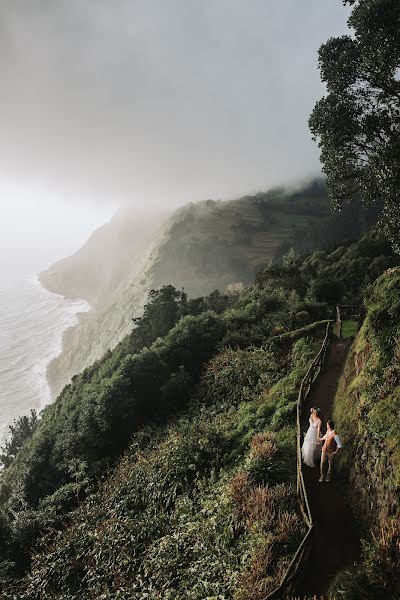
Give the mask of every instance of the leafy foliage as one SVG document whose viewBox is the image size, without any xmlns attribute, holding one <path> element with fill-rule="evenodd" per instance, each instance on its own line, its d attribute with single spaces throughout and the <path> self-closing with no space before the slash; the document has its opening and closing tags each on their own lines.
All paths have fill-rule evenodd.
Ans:
<svg viewBox="0 0 400 600">
<path fill-rule="evenodd" d="M 230 402 L 237 404 L 251 398 L 259 389 L 272 381 L 279 372 L 274 355 L 262 349 L 252 347 L 245 350 L 226 348 L 219 353 L 207 366 L 206 372 L 202 379 L 201 396 L 203 400 L 214 402 L 222 396 Z"/>
<path fill-rule="evenodd" d="M 368 286 L 387 269 L 400 264 L 400 258 L 394 255 L 389 243 L 382 233 L 373 228 L 357 241 L 352 243 L 341 244 L 332 250 L 326 251 L 322 250 L 314 253 L 305 258 L 300 267 L 301 274 L 309 283 L 308 293 L 322 298 L 332 306 L 338 301 L 345 303 L 356 304 L 362 302 L 363 295 Z M 327 294 L 326 289 L 333 288 L 333 294 Z M 322 290 L 326 291 L 320 295 Z"/>
<path fill-rule="evenodd" d="M 266 399 L 278 381 L 282 392 L 289 374 L 277 371 L 271 353 L 258 349 L 246 351 L 229 351 L 234 365 L 248 352 L 246 372 L 253 374 L 255 385 L 250 388 L 246 376 L 236 381 L 237 401 L 226 396 L 225 372 L 228 362 L 224 351 L 212 360 L 202 379 L 200 390 L 210 384 L 210 372 L 214 375 L 221 369 L 221 376 L 212 381 L 214 402 L 206 406 L 193 401 L 187 415 L 172 425 L 144 430 L 135 434 L 129 451 L 101 485 L 70 515 L 68 525 L 52 530 L 42 538 L 33 558 L 32 568 L 16 588 L 19 599 L 113 597 L 142 599 L 146 597 L 201 600 L 206 597 L 225 597 L 234 600 L 257 600 L 276 587 L 303 534 L 301 521 L 295 509 L 295 492 L 289 482 L 295 478 L 293 418 L 287 430 L 274 433 L 268 431 L 271 413 L 263 411 Z M 302 339 L 302 348 L 297 344 L 288 361 L 298 378 L 304 373 L 310 352 L 307 342 Z M 264 365 L 268 365 L 270 376 L 259 385 Z"/>
<path fill-rule="evenodd" d="M 35 410 L 31 410 L 30 415 L 27 415 L 20 417 L 14 421 L 14 424 L 9 426 L 11 437 L 5 443 L 1 450 L 0 459 L 0 463 L 5 467 L 9 466 L 19 451 L 23 446 L 31 437 L 38 423 L 38 416 Z"/>
<path fill-rule="evenodd" d="M 400 251 L 399 229 L 400 225 L 400 213 L 398 195 L 400 180 L 400 84 L 399 76 L 400 52 L 400 6 L 397 0 L 347 0 L 353 7 L 348 23 L 354 34 L 329 39 L 319 50 L 319 62 L 322 81 L 326 84 L 328 95 L 318 101 L 310 118 L 310 127 L 314 137 L 319 139 L 322 161 L 333 206 L 339 208 L 349 200 L 361 199 L 367 204 L 379 201 L 383 206 L 382 222 L 396 250 Z"/>
</svg>

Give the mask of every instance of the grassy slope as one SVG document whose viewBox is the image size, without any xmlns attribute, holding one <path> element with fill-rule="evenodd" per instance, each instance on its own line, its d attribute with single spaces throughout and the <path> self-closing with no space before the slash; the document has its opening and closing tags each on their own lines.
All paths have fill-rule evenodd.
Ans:
<svg viewBox="0 0 400 600">
<path fill-rule="evenodd" d="M 66 335 L 63 354 L 52 363 L 49 374 L 54 396 L 72 376 L 101 357 L 109 347 L 114 347 L 132 328 L 131 317 L 139 314 L 150 290 L 170 282 L 178 288 L 184 287 L 191 297 L 206 294 L 215 289 L 223 290 L 228 284 L 242 281 L 246 286 L 253 281 L 256 271 L 269 260 L 275 261 L 292 246 L 302 253 L 345 239 L 357 237 L 374 219 L 374 215 L 350 206 L 336 216 L 331 214 L 324 189 L 320 184 L 313 184 L 302 192 L 292 193 L 277 191 L 226 202 L 207 201 L 188 205 L 174 214 L 141 260 L 141 266 L 135 276 L 121 284 L 121 290 L 110 304 L 84 316 L 80 325 Z"/>
<path fill-rule="evenodd" d="M 31 573 L 14 589 L 19 598 L 117 598 L 135 600 L 149 597 L 167 600 L 202 600 L 206 598 L 222 598 L 240 600 L 260 600 L 278 584 L 293 555 L 304 531 L 295 507 L 295 404 L 298 382 L 304 374 L 312 357 L 312 344 L 300 338 L 294 345 L 286 374 L 275 364 L 273 355 L 263 349 L 225 350 L 211 362 L 198 390 L 202 405 L 193 404 L 188 415 L 172 426 L 159 430 L 146 430 L 136 435 L 130 450 L 96 493 L 80 505 L 66 529 L 48 534 L 42 541 L 34 559 Z M 218 396 L 220 401 L 207 407 L 207 402 Z M 242 373 L 237 377 L 237 364 L 244 365 Z M 223 396 L 229 388 L 230 398 Z"/>
<path fill-rule="evenodd" d="M 366 298 L 367 317 L 351 349 L 336 397 L 334 419 L 346 445 L 340 463 L 345 475 L 350 478 L 355 506 L 365 527 L 367 541 L 362 566 L 352 573 L 340 575 L 333 590 L 346 589 L 346 598 L 353 600 L 362 592 L 364 598 L 398 598 L 400 594 L 400 579 L 398 575 L 400 564 L 400 430 L 398 424 L 398 417 L 400 413 L 400 268 L 389 270 L 376 281 Z M 370 541 L 368 533 L 372 527 L 376 541 Z"/>
<path fill-rule="evenodd" d="M 358 329 L 358 325 L 357 321 L 347 319 L 343 321 L 342 326 L 342 337 L 344 338 L 355 337 L 357 333 Z"/>
<path fill-rule="evenodd" d="M 31 549 L 41 535 L 42 531 L 65 522 L 68 512 L 110 464 L 114 464 L 128 446 L 133 434 L 147 423 L 165 423 L 184 409 L 207 361 L 217 353 L 227 336 L 240 335 L 242 347 L 266 341 L 276 327 L 290 327 L 294 321 L 299 296 L 264 282 L 245 290 L 235 301 L 221 297 L 227 309 L 221 314 L 211 312 L 207 303 L 200 314 L 182 316 L 178 322 L 172 320 L 167 328 L 162 326 L 178 300 L 167 290 L 162 290 L 151 301 L 149 308 L 156 304 L 157 310 L 150 310 L 142 317 L 144 337 L 139 335 L 139 346 L 135 341 L 141 329 L 141 324 L 112 352 L 107 353 L 103 359 L 77 377 L 63 391 L 54 403 L 46 407 L 35 430 L 0 477 L 0 556 L 15 563 L 14 576 L 29 567 Z M 245 370 L 246 377 L 240 388 L 240 398 L 232 399 L 237 402 L 253 390 L 252 380 Z M 242 354 L 242 360 L 230 374 L 240 379 L 246 354 Z M 284 364 L 290 341 L 276 350 Z M 293 404 L 276 416 L 278 420 L 293 412 Z M 230 378 L 222 396 L 231 398 Z M 8 567 L 3 562 L 0 566 L 0 581 L 2 571 L 8 573 Z M 264 377 L 269 368 L 265 365 L 261 372 Z M 317 309 L 326 312 L 327 307 L 318 305 Z M 180 298 L 181 306 L 190 308 L 190 302 L 183 304 Z M 209 401 L 216 403 L 218 395 Z"/>
</svg>

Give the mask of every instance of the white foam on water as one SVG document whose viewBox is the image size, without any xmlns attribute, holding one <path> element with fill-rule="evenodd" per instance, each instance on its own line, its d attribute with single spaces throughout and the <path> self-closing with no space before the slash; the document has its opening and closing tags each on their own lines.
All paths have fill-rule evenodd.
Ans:
<svg viewBox="0 0 400 600">
<path fill-rule="evenodd" d="M 42 287 L 37 275 L 33 274 L 11 284 L 0 286 L 0 446 L 4 441 L 8 433 L 8 427 L 15 418 L 29 413 L 32 408 L 40 412 L 52 399 L 46 375 L 49 363 L 61 353 L 63 334 L 69 328 L 78 324 L 79 314 L 91 310 L 87 301 L 76 299 L 67 299 Z"/>
</svg>

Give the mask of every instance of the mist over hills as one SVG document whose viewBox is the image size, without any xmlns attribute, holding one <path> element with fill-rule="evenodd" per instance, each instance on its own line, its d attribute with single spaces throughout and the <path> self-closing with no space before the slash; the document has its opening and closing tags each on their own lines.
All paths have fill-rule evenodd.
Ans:
<svg viewBox="0 0 400 600">
<path fill-rule="evenodd" d="M 51 291 L 67 297 L 78 297 L 88 301 L 94 308 L 107 304 L 118 290 L 121 283 L 133 277 L 138 267 L 137 257 L 142 255 L 165 216 L 161 213 L 157 216 L 139 218 L 126 210 L 120 210 L 105 224 L 96 230 L 79 250 L 71 256 L 58 261 L 47 270 L 40 273 L 39 278 L 43 286 Z"/>
<path fill-rule="evenodd" d="M 132 328 L 132 318 L 140 314 L 150 290 L 168 283 L 183 289 L 191 296 L 201 296 L 217 289 L 222 291 L 230 284 L 240 282 L 245 286 L 251 284 L 257 271 L 268 261 L 277 262 L 292 247 L 302 253 L 329 246 L 338 241 L 357 237 L 377 220 L 378 208 L 366 209 L 353 205 L 346 206 L 340 213 L 331 213 L 324 183 L 319 179 L 298 190 L 275 189 L 271 191 L 224 202 L 209 200 L 185 206 L 174 213 L 160 225 L 162 217 L 139 221 L 118 215 L 92 235 L 86 244 L 71 257 L 58 262 L 40 276 L 44 286 L 63 295 L 88 299 L 95 309 L 82 317 L 79 326 L 65 334 L 63 353 L 51 363 L 48 373 L 53 395 L 57 395 L 72 376 L 102 357 L 107 350 L 114 347 Z"/>
</svg>

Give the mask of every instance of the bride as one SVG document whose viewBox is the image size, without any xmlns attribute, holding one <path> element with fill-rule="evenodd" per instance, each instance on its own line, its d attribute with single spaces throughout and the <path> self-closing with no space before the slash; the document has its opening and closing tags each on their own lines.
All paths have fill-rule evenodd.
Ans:
<svg viewBox="0 0 400 600">
<path fill-rule="evenodd" d="M 320 416 L 320 409 L 314 407 L 310 409 L 309 427 L 305 436 L 302 448 L 302 457 L 305 464 L 310 467 L 315 467 L 320 454 L 320 446 L 317 440 L 320 436 L 321 421 Z"/>
</svg>

